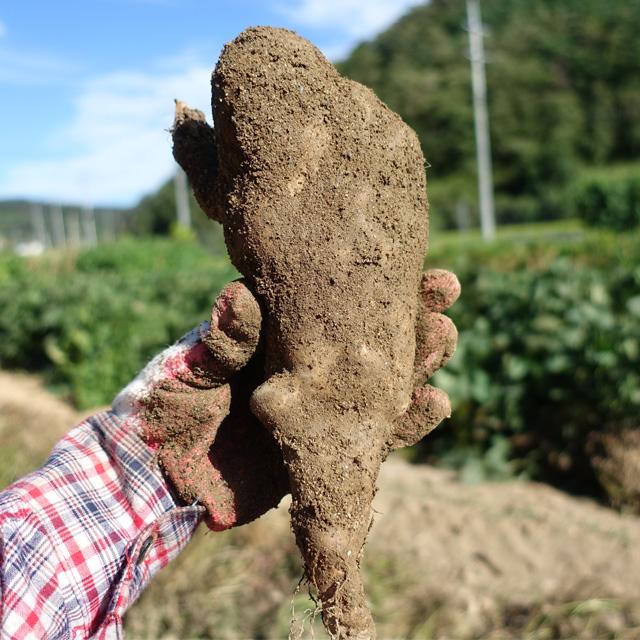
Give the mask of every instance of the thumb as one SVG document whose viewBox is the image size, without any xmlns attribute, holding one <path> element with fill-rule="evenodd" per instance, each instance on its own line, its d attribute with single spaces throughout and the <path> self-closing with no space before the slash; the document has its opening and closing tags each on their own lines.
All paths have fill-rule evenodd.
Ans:
<svg viewBox="0 0 640 640">
<path fill-rule="evenodd" d="M 255 352 L 259 344 L 262 316 L 258 302 L 242 280 L 238 280 L 229 284 L 224 288 L 213 306 L 209 330 L 202 333 L 202 340 L 213 357 L 225 371 L 228 376 L 232 375 L 244 367 Z"/>
</svg>

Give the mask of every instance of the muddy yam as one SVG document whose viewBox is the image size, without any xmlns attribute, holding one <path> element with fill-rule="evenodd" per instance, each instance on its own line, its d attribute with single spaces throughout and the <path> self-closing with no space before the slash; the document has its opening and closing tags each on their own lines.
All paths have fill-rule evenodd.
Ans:
<svg viewBox="0 0 640 640">
<path fill-rule="evenodd" d="M 207 215 L 223 224 L 229 255 L 258 301 L 263 312 L 264 378 L 251 395 L 251 411 L 273 435 L 282 451 L 292 495 L 291 520 L 310 583 L 317 589 L 325 625 L 334 638 L 370 638 L 376 634 L 366 600 L 358 566 L 372 518 L 371 507 L 380 466 L 392 448 L 414 444 L 450 412 L 447 395 L 423 383 L 450 356 L 455 344 L 455 329 L 440 312 L 458 296 L 457 282 L 448 274 L 434 274 L 423 281 L 421 271 L 427 245 L 428 223 L 424 160 L 416 134 L 367 88 L 340 75 L 315 46 L 289 30 L 262 27 L 248 29 L 224 48 L 212 77 L 213 128 L 207 125 L 203 114 L 178 102 L 173 134 L 175 158 L 187 172 L 198 201 Z M 434 354 L 430 344 L 445 345 Z"/>
</svg>

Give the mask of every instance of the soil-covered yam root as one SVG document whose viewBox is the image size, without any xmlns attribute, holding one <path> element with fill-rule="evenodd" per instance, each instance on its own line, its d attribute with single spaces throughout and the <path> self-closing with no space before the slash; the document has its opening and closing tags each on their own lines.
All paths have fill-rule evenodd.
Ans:
<svg viewBox="0 0 640 640">
<path fill-rule="evenodd" d="M 222 222 L 231 259 L 258 298 L 264 314 L 264 381 L 254 392 L 250 406 L 281 446 L 292 493 L 292 521 L 310 580 L 319 592 L 325 625 L 334 638 L 369 638 L 376 635 L 363 591 L 358 562 L 371 519 L 376 477 L 391 444 L 413 441 L 449 410 L 441 395 L 428 390 L 414 390 L 453 353 L 455 329 L 440 313 L 456 296 L 456 280 L 438 273 L 420 288 L 428 225 L 424 160 L 416 134 L 366 87 L 340 76 L 317 48 L 291 31 L 262 27 L 249 29 L 225 46 L 212 78 L 213 131 L 197 115 L 192 122 L 183 108 L 174 130 L 174 155 L 187 173 L 200 203 L 209 216 Z M 397 425 L 412 400 L 424 413 Z"/>
<path fill-rule="evenodd" d="M 223 214 L 218 186 L 218 163 L 216 142 L 213 129 L 206 121 L 204 114 L 199 110 L 190 108 L 183 102 L 176 100 L 175 115 L 172 131 L 173 149 L 173 154 L 176 160 L 187 174 L 197 200 L 202 209 L 210 218 L 222 222 Z"/>
<path fill-rule="evenodd" d="M 328 530 L 320 523 L 297 518 L 292 514 L 294 529 L 298 544 L 303 551 L 308 577 L 317 590 L 322 604 L 322 615 L 324 624 L 331 635 L 335 637 L 366 640 L 376 634 L 372 617 L 367 605 L 359 565 L 363 545 L 368 531 L 356 532 L 335 526 Z"/>
</svg>

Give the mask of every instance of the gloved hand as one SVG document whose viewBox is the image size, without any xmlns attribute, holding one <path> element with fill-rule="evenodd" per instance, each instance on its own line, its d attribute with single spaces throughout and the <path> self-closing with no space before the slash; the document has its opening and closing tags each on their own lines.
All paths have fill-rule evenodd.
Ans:
<svg viewBox="0 0 640 640">
<path fill-rule="evenodd" d="M 261 314 L 257 301 L 241 280 L 226 286 L 214 304 L 210 322 L 204 322 L 153 359 L 115 399 L 113 408 L 157 453 L 159 463 L 179 496 L 187 503 L 200 502 L 207 510 L 206 524 L 214 530 L 222 530 L 249 522 L 277 505 L 289 489 L 287 475 L 280 450 L 270 433 L 249 411 L 249 399 L 254 389 L 264 381 L 260 345 Z M 414 444 L 450 414 L 449 400 L 444 392 L 422 383 L 451 358 L 458 334 L 453 323 L 441 313 L 457 299 L 460 289 L 456 276 L 443 270 L 432 270 L 425 274 L 421 283 L 414 379 L 416 386 L 411 407 L 397 422 L 389 449 Z"/>
<path fill-rule="evenodd" d="M 429 433 L 445 418 L 450 417 L 451 411 L 450 400 L 445 392 L 425 383 L 429 378 L 449 361 L 456 349 L 458 333 L 451 319 L 442 313 L 456 301 L 460 294 L 460 283 L 453 273 L 439 269 L 432 269 L 423 274 L 419 292 L 418 311 L 416 321 L 416 349 L 414 361 L 414 390 L 410 407 L 395 423 L 392 437 L 389 443 L 391 450 L 415 444 Z"/>
<path fill-rule="evenodd" d="M 249 522 L 277 505 L 288 490 L 288 480 L 280 451 L 271 435 L 249 411 L 249 395 L 261 381 L 262 368 L 259 351 L 261 313 L 256 300 L 240 280 L 226 286 L 214 304 L 210 322 L 204 322 L 157 356 L 142 371 L 115 399 L 113 408 L 157 452 L 158 462 L 181 499 L 188 503 L 198 502 L 207 509 L 206 524 L 215 531 Z"/>
</svg>

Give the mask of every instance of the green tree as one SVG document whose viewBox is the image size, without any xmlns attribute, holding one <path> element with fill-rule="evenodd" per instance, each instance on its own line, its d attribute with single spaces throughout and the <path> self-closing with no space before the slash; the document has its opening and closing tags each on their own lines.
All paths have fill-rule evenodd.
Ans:
<svg viewBox="0 0 640 640">
<path fill-rule="evenodd" d="M 640 3 L 634 1 L 588 0 L 482 0 L 482 13 L 486 27 L 487 75 L 498 215 L 504 222 L 563 216 L 563 196 L 566 186 L 584 166 L 634 160 L 640 155 L 640 18 Z M 339 66 L 343 73 L 371 87 L 390 107 L 398 112 L 418 132 L 433 179 L 431 197 L 436 216 L 451 224 L 456 197 L 474 198 L 475 169 L 473 125 L 464 0 L 435 0 L 415 8 L 379 36 L 361 44 Z"/>
</svg>

